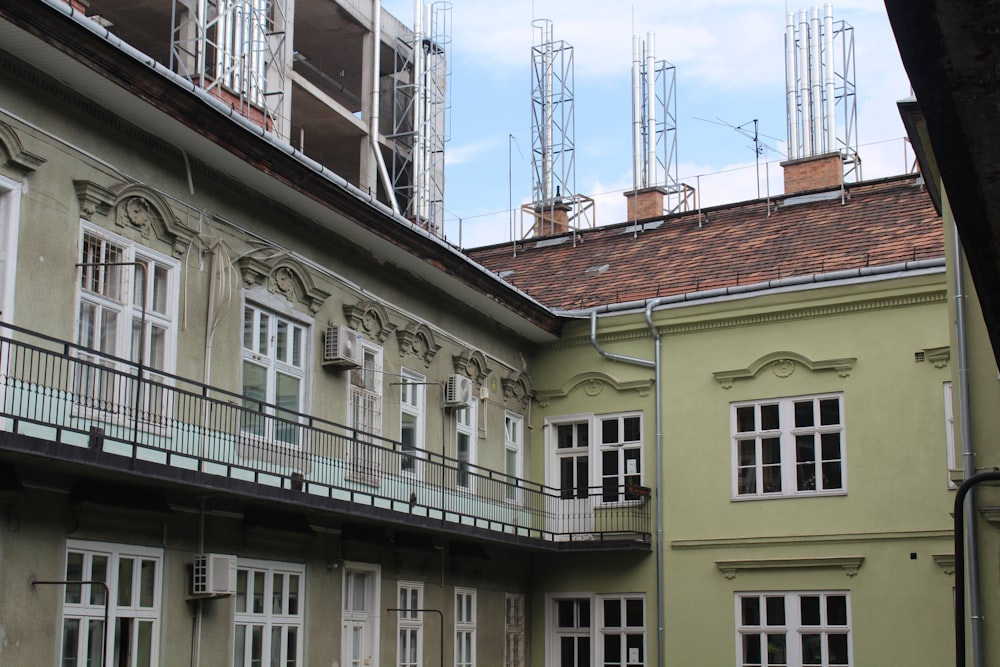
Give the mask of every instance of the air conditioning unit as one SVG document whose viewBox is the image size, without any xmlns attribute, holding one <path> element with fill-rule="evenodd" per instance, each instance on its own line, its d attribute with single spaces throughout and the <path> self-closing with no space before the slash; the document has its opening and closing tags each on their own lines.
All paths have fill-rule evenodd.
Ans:
<svg viewBox="0 0 1000 667">
<path fill-rule="evenodd" d="M 355 368 L 361 366 L 361 353 L 360 334 L 350 328 L 340 325 L 329 325 L 326 330 L 324 338 L 323 366 L 330 366 L 346 368 Z"/>
<path fill-rule="evenodd" d="M 444 405 L 447 407 L 467 407 L 472 403 L 473 388 L 471 379 L 465 376 L 459 375 L 452 375 L 447 378 L 444 390 Z"/>
<path fill-rule="evenodd" d="M 196 554 L 194 561 L 192 584 L 192 594 L 198 596 L 210 595 L 215 596 L 230 596 L 236 594 L 237 578 L 237 559 L 236 555 L 216 554 Z"/>
</svg>

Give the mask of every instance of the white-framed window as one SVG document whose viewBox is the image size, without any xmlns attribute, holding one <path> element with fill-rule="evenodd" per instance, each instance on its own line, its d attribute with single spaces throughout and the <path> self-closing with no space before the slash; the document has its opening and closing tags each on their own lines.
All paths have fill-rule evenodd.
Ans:
<svg viewBox="0 0 1000 667">
<path fill-rule="evenodd" d="M 380 618 L 378 606 L 380 596 L 380 566 L 366 563 L 347 563 L 343 571 L 342 642 L 342 666 L 347 667 L 359 667 L 376 664 L 379 641 Z"/>
<path fill-rule="evenodd" d="M 599 417 L 600 441 L 602 502 L 609 503 L 640 499 L 629 490 L 641 486 L 642 472 L 642 421 L 639 413 Z"/>
<path fill-rule="evenodd" d="M 504 431 L 505 441 L 504 459 L 505 473 L 508 477 L 505 496 L 507 500 L 514 502 L 519 500 L 517 487 L 515 485 L 515 479 L 520 479 L 523 475 L 523 417 L 514 413 L 505 412 L 505 427 Z"/>
<path fill-rule="evenodd" d="M 505 594 L 505 640 L 504 667 L 526 667 L 526 619 L 525 594 Z"/>
<path fill-rule="evenodd" d="M 270 0 L 220 0 L 217 10 L 218 20 L 216 30 L 216 78 L 222 85 L 236 93 L 245 96 L 253 105 L 264 106 L 265 81 L 268 53 L 267 37 L 269 24 Z"/>
<path fill-rule="evenodd" d="M 646 663 L 646 602 L 643 594 L 616 594 L 606 595 L 584 594 L 570 594 L 563 596 L 548 596 L 549 615 L 546 620 L 548 636 L 547 647 L 548 659 L 546 664 L 565 665 L 575 667 L 644 667 Z"/>
<path fill-rule="evenodd" d="M 454 414 L 456 434 L 456 451 L 457 467 L 456 484 L 459 489 L 474 490 L 475 477 L 471 470 L 477 460 L 477 408 L 476 401 L 472 401 L 468 406 L 455 409 Z"/>
<path fill-rule="evenodd" d="M 959 486 L 952 480 L 962 472 L 962 467 L 959 463 L 955 443 L 955 422 L 953 402 L 952 382 L 943 382 L 944 404 L 946 457 L 948 477 L 948 486 L 953 489 Z"/>
<path fill-rule="evenodd" d="M 733 475 L 733 498 L 757 498 L 846 493 L 846 481 L 843 394 L 827 394 L 731 404 Z"/>
<path fill-rule="evenodd" d="M 303 443 L 298 414 L 304 411 L 303 400 L 309 349 L 309 326 L 257 304 L 247 301 L 243 309 L 242 356 L 242 378 L 243 410 L 241 414 L 241 429 L 253 437 L 290 446 L 298 446 Z"/>
<path fill-rule="evenodd" d="M 455 667 L 475 667 L 476 663 L 476 593 L 475 589 L 455 588 Z"/>
<path fill-rule="evenodd" d="M 237 563 L 237 590 L 234 602 L 234 630 L 233 667 L 255 667 L 266 664 L 275 667 L 298 667 L 302 664 L 304 595 L 305 591 L 304 566 L 300 564 L 241 559 Z"/>
<path fill-rule="evenodd" d="M 423 584 L 418 582 L 411 582 L 401 581 L 398 585 L 398 594 L 397 631 L 398 642 L 397 647 L 397 667 L 421 667 L 423 663 L 422 659 L 423 651 L 423 615 L 422 611 L 423 607 Z"/>
<path fill-rule="evenodd" d="M 0 175 L 0 321 L 14 322 L 14 303 L 17 249 L 19 236 L 19 213 L 22 188 L 21 184 Z"/>
<path fill-rule="evenodd" d="M 737 650 L 737 667 L 849 667 L 852 663 L 850 595 L 847 591 L 810 592 L 779 592 L 737 593 L 736 598 Z"/>
<path fill-rule="evenodd" d="M 608 504 L 641 500 L 641 496 L 633 491 L 643 483 L 643 421 L 641 412 L 599 415 L 583 415 L 550 421 L 548 440 L 552 466 L 549 476 L 550 483 L 559 488 L 562 499 L 585 499 L 593 496 L 592 487 L 600 487 L 599 503 Z"/>
<path fill-rule="evenodd" d="M 399 466 L 401 474 L 422 479 L 423 473 L 422 457 L 425 447 L 426 377 L 404 368 L 401 372 L 400 393 L 400 432 L 401 454 Z"/>
<path fill-rule="evenodd" d="M 366 340 L 361 340 L 362 367 L 351 370 L 349 383 L 348 406 L 349 426 L 356 431 L 351 447 L 348 476 L 351 480 L 375 486 L 380 485 L 382 472 L 381 447 L 383 400 L 382 348 Z"/>
<path fill-rule="evenodd" d="M 105 357 L 79 352 L 80 358 L 95 363 L 98 367 L 79 367 L 74 378 L 74 391 L 87 404 L 107 413 L 131 410 L 135 399 L 133 390 L 123 374 L 134 372 L 131 367 L 121 368 L 107 357 L 125 358 L 153 371 L 145 376 L 153 382 L 165 381 L 154 371 L 173 372 L 175 363 L 176 327 L 178 295 L 177 261 L 88 223 L 81 225 L 81 243 L 77 311 L 77 343 Z M 147 385 L 139 403 L 143 422 L 157 422 L 167 413 L 163 391 Z"/>
<path fill-rule="evenodd" d="M 107 587 L 91 584 L 65 585 L 62 614 L 61 665 L 100 665 L 103 648 L 107 657 L 106 663 L 128 667 L 157 667 L 159 653 L 163 549 L 74 540 L 67 540 L 65 580 L 105 582 Z M 107 606 L 109 628 L 104 625 L 105 602 Z"/>
</svg>

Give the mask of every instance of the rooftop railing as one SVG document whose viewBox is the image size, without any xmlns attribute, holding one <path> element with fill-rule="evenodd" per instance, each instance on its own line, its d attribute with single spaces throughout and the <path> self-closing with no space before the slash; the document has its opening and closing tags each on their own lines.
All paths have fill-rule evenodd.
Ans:
<svg viewBox="0 0 1000 667">
<path fill-rule="evenodd" d="M 458 532 L 471 528 L 485 530 L 501 539 L 507 536 L 550 542 L 573 542 L 574 548 L 601 547 L 613 541 L 648 544 L 650 533 L 649 489 L 607 483 L 596 487 L 554 488 L 395 441 L 308 414 L 295 412 L 217 387 L 211 387 L 12 325 L 0 325 L 0 429 L 75 447 L 97 449 L 109 454 L 301 492 L 310 496 L 378 508 L 389 513 L 438 520 L 442 529 Z"/>
</svg>

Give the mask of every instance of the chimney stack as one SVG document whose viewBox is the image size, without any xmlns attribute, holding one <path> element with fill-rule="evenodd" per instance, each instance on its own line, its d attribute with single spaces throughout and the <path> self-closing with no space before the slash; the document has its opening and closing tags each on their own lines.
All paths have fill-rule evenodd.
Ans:
<svg viewBox="0 0 1000 667">
<path fill-rule="evenodd" d="M 630 221 L 662 216 L 664 212 L 664 200 L 666 193 L 666 189 L 658 186 L 624 192 L 627 202 L 627 215 L 626 219 Z"/>
<path fill-rule="evenodd" d="M 838 152 L 831 152 L 822 154 L 792 159 L 781 163 L 784 179 L 784 191 L 787 196 L 809 191 L 833 189 L 841 187 L 844 180 L 843 156 Z"/>
</svg>

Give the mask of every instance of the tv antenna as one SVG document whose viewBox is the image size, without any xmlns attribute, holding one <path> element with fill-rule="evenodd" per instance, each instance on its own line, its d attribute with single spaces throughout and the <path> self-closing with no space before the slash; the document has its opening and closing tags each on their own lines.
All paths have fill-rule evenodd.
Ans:
<svg viewBox="0 0 1000 667">
<path fill-rule="evenodd" d="M 760 140 L 761 136 L 777 141 L 780 139 L 766 135 L 759 134 L 758 119 L 754 119 L 738 126 L 733 125 L 717 117 L 716 120 L 712 120 L 696 117 L 694 119 L 705 122 L 723 126 L 734 130 L 743 136 L 753 141 L 753 146 L 748 146 L 755 154 L 755 159 L 757 186 L 757 198 L 760 199 L 759 157 L 769 151 L 783 157 L 782 152 Z M 748 128 L 751 124 L 753 125 L 752 133 Z"/>
</svg>

